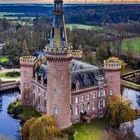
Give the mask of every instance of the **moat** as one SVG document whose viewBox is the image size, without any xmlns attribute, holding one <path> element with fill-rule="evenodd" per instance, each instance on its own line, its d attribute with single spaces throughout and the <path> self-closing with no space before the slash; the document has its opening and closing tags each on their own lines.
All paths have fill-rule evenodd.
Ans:
<svg viewBox="0 0 140 140">
<path fill-rule="evenodd" d="M 20 140 L 20 120 L 13 119 L 7 112 L 7 108 L 10 103 L 16 100 L 19 96 L 19 92 L 17 91 L 8 91 L 10 92 L 5 92 L 1 94 L 0 95 L 0 136 L 5 136 L 9 138 L 11 139 L 9 140 Z"/>
<path fill-rule="evenodd" d="M 20 121 L 12 118 L 8 113 L 7 115 L 7 108 L 9 104 L 18 98 L 19 98 L 19 92 L 17 91 L 10 91 L 8 92 L 4 92 L 4 93 L 0 95 L 0 135 L 10 137 L 11 139 L 9 140 L 20 140 Z M 131 90 L 133 89 L 124 88 L 123 93 L 124 97 L 129 99 L 132 103 L 132 106 L 135 108 L 140 109 L 140 107 L 137 102 L 137 95 L 140 95 L 140 93 L 139 91 Z M 138 119 L 134 121 L 134 126 L 135 124 L 134 130 L 136 134 L 136 135 L 140 137 L 140 128 L 139 130 L 140 122 L 140 118 L 138 118 Z"/>
</svg>

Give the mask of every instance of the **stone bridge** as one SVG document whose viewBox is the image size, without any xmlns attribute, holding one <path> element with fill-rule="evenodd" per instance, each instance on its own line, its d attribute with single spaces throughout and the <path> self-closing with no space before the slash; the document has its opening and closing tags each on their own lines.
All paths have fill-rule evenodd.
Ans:
<svg viewBox="0 0 140 140">
<path fill-rule="evenodd" d="M 4 82 L 0 83 L 0 92 L 7 90 L 13 89 L 16 88 L 20 88 L 20 82 L 18 81 L 7 81 L 9 82 Z"/>
<path fill-rule="evenodd" d="M 140 68 L 139 70 L 133 71 L 122 75 L 121 78 L 122 80 L 121 81 L 122 85 L 136 90 L 140 90 Z"/>
</svg>

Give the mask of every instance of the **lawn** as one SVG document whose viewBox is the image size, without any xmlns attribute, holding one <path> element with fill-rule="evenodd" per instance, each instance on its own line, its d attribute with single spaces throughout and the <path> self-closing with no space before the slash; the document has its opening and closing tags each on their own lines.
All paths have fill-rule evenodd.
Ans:
<svg viewBox="0 0 140 140">
<path fill-rule="evenodd" d="M 0 57 L 0 63 L 6 63 L 10 60 L 8 58 L 4 57 Z"/>
<path fill-rule="evenodd" d="M 123 46 L 123 50 L 126 51 L 128 50 L 128 46 L 133 47 L 133 50 L 134 54 L 140 54 L 140 37 L 136 37 L 134 38 L 126 39 L 123 41 L 123 45 L 121 46 Z"/>
<path fill-rule="evenodd" d="M 20 77 L 20 73 L 16 71 L 12 71 L 10 72 L 4 72 L 0 74 L 0 77 L 3 78 L 8 78 L 12 79 L 19 78 Z"/>
<path fill-rule="evenodd" d="M 75 124 L 74 126 L 76 130 L 75 136 L 75 140 L 103 140 L 103 137 L 106 135 L 104 131 L 104 127 L 107 126 L 107 125 L 104 120 L 100 119 L 95 119 L 89 124 L 85 123 L 81 124 Z"/>
<path fill-rule="evenodd" d="M 22 106 L 21 101 L 19 100 L 14 101 L 16 102 L 11 103 L 8 107 L 8 113 L 15 116 L 15 117 L 20 119 L 23 120 L 27 120 L 33 117 L 39 117 L 42 115 L 40 113 L 36 111 L 33 107 L 28 107 Z"/>
<path fill-rule="evenodd" d="M 81 29 L 90 30 L 97 30 L 102 29 L 102 27 L 96 26 L 85 25 L 79 24 L 66 24 L 67 29 L 68 28 L 70 28 L 71 31 L 73 28 Z"/>
</svg>

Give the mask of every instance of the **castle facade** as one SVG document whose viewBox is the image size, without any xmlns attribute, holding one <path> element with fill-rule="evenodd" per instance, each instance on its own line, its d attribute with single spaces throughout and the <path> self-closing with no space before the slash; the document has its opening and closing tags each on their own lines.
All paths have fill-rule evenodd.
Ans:
<svg viewBox="0 0 140 140">
<path fill-rule="evenodd" d="M 45 55 L 46 61 L 44 62 L 37 56 L 24 56 L 20 58 L 21 78 L 21 97 L 23 105 L 30 105 L 35 107 L 39 112 L 50 114 L 56 117 L 58 127 L 62 129 L 69 127 L 73 123 L 79 122 L 81 120 L 81 116 L 85 115 L 91 118 L 103 117 L 104 111 L 106 105 L 105 100 L 107 96 L 120 95 L 120 75 L 121 63 L 119 59 L 112 57 L 104 61 L 104 67 L 102 68 L 74 59 L 73 50 L 68 44 L 67 40 L 67 36 L 64 18 L 63 5 L 62 0 L 55 0 L 54 2 L 53 19 L 49 45 L 46 47 L 46 51 Z"/>
</svg>

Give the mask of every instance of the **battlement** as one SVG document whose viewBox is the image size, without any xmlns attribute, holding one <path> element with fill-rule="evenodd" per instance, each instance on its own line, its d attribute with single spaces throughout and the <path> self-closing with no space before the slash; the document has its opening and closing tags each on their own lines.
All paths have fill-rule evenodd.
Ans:
<svg viewBox="0 0 140 140">
<path fill-rule="evenodd" d="M 83 51 L 81 50 L 73 50 L 72 54 L 73 56 L 73 58 L 80 59 L 81 59 L 83 55 Z"/>
<path fill-rule="evenodd" d="M 121 68 L 121 61 L 117 58 L 115 57 L 111 57 L 106 60 L 104 60 L 104 69 L 109 70 L 120 70 Z"/>
<path fill-rule="evenodd" d="M 32 56 L 24 56 L 20 57 L 20 64 L 23 65 L 34 65 L 35 63 L 36 57 Z"/>
<path fill-rule="evenodd" d="M 72 48 L 70 47 L 51 47 L 53 48 L 49 47 L 46 47 L 47 53 L 50 54 L 61 54 L 59 55 L 63 54 L 72 53 Z"/>
</svg>

